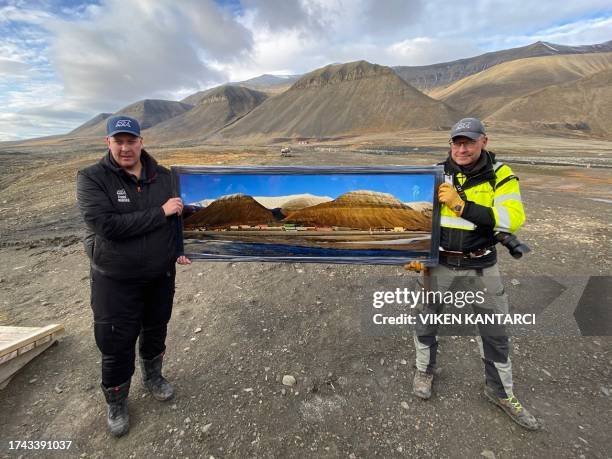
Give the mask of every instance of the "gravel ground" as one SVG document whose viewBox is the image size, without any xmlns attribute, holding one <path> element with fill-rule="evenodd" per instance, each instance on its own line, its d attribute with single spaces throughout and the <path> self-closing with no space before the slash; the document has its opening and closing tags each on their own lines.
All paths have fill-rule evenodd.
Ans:
<svg viewBox="0 0 612 459">
<path fill-rule="evenodd" d="M 99 388 L 99 355 L 93 339 L 89 301 L 89 265 L 79 241 L 82 227 L 74 205 L 74 178 L 77 169 L 94 161 L 100 154 L 65 151 L 60 154 L 0 152 L 0 235 L 0 325 L 32 326 L 61 322 L 67 330 L 64 338 L 23 369 L 0 394 L 0 457 L 424 457 L 611 457 L 612 383 L 612 337 L 515 337 L 513 358 L 516 395 L 545 423 L 543 432 L 529 433 L 516 426 L 482 396 L 483 368 L 473 337 L 441 337 L 440 358 L 442 372 L 435 382 L 433 399 L 426 402 L 411 396 L 414 350 L 411 337 L 370 337 L 361 332 L 359 316 L 364 293 L 376 283 L 383 288 L 414 285 L 415 277 L 394 267 L 202 262 L 178 269 L 175 308 L 170 325 L 165 373 L 177 388 L 177 398 L 165 404 L 151 399 L 142 389 L 137 369 L 130 396 L 131 430 L 127 438 L 111 439 L 105 431 L 103 398 Z M 499 264 L 507 278 L 585 279 L 589 275 L 610 276 L 611 204 L 593 198 L 611 199 L 612 174 L 609 170 L 519 165 L 513 168 L 520 177 L 529 220 L 521 235 L 534 251 L 520 263 L 503 253 Z M 269 164 L 282 162 L 275 153 L 262 149 L 234 155 L 226 151 L 162 151 L 157 156 L 166 164 Z M 298 151 L 292 161 L 301 164 L 431 164 L 440 154 L 408 157 L 364 154 Z M 41 452 L 9 450 L 9 440 L 73 440 L 69 451 Z M 533 284 L 523 283 L 510 298 L 516 303 L 536 298 Z"/>
</svg>

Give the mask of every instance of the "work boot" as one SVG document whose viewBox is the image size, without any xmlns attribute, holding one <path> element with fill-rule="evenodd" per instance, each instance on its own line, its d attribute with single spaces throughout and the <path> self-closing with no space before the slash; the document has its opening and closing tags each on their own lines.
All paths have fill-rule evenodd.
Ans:
<svg viewBox="0 0 612 459">
<path fill-rule="evenodd" d="M 515 396 L 513 396 L 506 398 L 499 397 L 494 390 L 487 386 L 485 386 L 485 390 L 484 392 L 489 401 L 501 408 L 512 420 L 522 427 L 528 430 L 538 430 L 542 427 L 540 423 L 528 410 L 524 408 Z"/>
<path fill-rule="evenodd" d="M 140 359 L 141 370 L 144 385 L 151 393 L 154 398 L 160 401 L 166 401 L 172 398 L 174 394 L 173 386 L 161 375 L 163 357 L 163 353 L 150 360 Z"/>
<path fill-rule="evenodd" d="M 432 385 L 435 374 L 423 372 L 417 369 L 415 371 L 413 383 L 413 391 L 414 395 L 423 399 L 429 399 L 432 394 Z"/>
<path fill-rule="evenodd" d="M 127 401 L 130 385 L 130 380 L 127 381 L 119 386 L 107 388 L 102 385 L 101 386 L 107 402 L 107 422 L 108 428 L 111 434 L 116 437 L 120 437 L 126 434 L 129 429 L 129 417 Z"/>
</svg>

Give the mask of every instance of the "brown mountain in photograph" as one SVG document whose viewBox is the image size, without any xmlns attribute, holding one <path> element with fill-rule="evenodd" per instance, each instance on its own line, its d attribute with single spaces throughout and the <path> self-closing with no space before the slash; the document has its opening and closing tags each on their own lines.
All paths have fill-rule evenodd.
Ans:
<svg viewBox="0 0 612 459">
<path fill-rule="evenodd" d="M 422 66 L 398 66 L 392 67 L 400 77 L 413 86 L 426 93 L 435 88 L 441 88 L 474 74 L 478 73 L 505 62 L 533 57 L 606 52 L 612 52 L 612 41 L 594 45 L 568 46 L 539 41 L 526 46 L 487 53 L 473 57 L 454 61 Z"/>
<path fill-rule="evenodd" d="M 191 229 L 199 227 L 213 228 L 228 227 L 232 225 L 246 225 L 267 224 L 275 220 L 272 212 L 257 202 L 250 196 L 239 193 L 225 196 L 219 198 L 203 209 L 198 211 L 187 218 L 184 222 L 185 229 Z"/>
<path fill-rule="evenodd" d="M 145 99 L 118 110 L 115 114 L 121 114 L 136 118 L 139 122 L 142 130 L 155 126 L 157 124 L 181 114 L 191 109 L 192 105 L 180 102 L 166 100 L 150 99 Z M 102 137 L 106 135 L 106 119 L 113 114 L 102 113 L 70 132 L 68 135 L 82 137 L 100 136 Z"/>
<path fill-rule="evenodd" d="M 431 202 L 406 202 L 403 204 L 414 210 L 421 213 L 428 218 L 431 218 L 433 213 L 433 207 Z"/>
<path fill-rule="evenodd" d="M 449 128 L 460 115 L 445 104 L 428 97 L 405 82 L 395 74 L 391 68 L 361 61 L 344 64 L 330 65 L 306 74 L 293 84 L 289 90 L 268 99 L 243 118 L 219 133 L 220 138 L 233 139 L 237 137 L 326 138 L 348 134 L 371 133 L 423 128 Z"/>
<path fill-rule="evenodd" d="M 171 140 L 195 140 L 204 138 L 230 124 L 248 113 L 266 99 L 267 95 L 262 92 L 242 87 L 229 85 L 223 85 L 205 93 L 205 97 L 201 98 L 191 110 L 157 125 L 147 132 L 147 138 L 160 142 Z"/>
<path fill-rule="evenodd" d="M 333 201 L 316 205 L 292 212 L 285 218 L 285 222 L 293 222 L 305 225 L 328 226 L 338 226 L 365 230 L 377 228 L 387 228 L 402 227 L 409 230 L 431 231 L 431 220 L 421 213 L 410 208 L 390 194 L 363 190 L 358 190 L 342 194 Z"/>
<path fill-rule="evenodd" d="M 539 57 L 517 60 L 497 65 L 489 69 L 456 82 L 446 88 L 433 90 L 430 95 L 445 102 L 456 109 L 473 116 L 485 118 L 516 99 L 533 93 L 547 87 L 571 82 L 612 68 L 612 53 L 595 53 L 591 54 L 569 55 Z M 539 98 L 540 107 L 546 111 L 549 103 L 555 104 L 555 100 Z M 591 108 L 585 101 L 575 100 L 583 111 L 587 111 Z M 551 115 L 562 115 L 561 111 L 553 111 Z"/>
</svg>

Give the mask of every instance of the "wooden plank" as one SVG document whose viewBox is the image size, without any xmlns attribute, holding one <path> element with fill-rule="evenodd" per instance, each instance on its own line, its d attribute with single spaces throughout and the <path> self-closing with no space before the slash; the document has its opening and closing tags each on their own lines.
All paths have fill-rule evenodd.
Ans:
<svg viewBox="0 0 612 459">
<path fill-rule="evenodd" d="M 0 329 L 7 332 L 15 332 L 32 331 L 40 329 L 42 327 L 35 327 L 15 326 L 0 326 Z"/>
<path fill-rule="evenodd" d="M 0 343 L 0 361 L 4 360 L 3 357 L 13 353 L 16 350 L 18 355 L 27 350 L 20 352 L 22 348 L 29 350 L 36 346 L 36 342 L 48 336 L 52 335 L 56 337 L 63 333 L 64 329 L 63 325 L 59 324 L 53 324 L 43 327 L 6 327 L 0 326 L 0 336 L 4 336 L 11 341 L 4 341 L 4 337 Z M 16 333 L 18 328 L 25 329 L 23 334 Z M 4 334 L 6 328 L 6 335 Z"/>
<path fill-rule="evenodd" d="M 40 329 L 40 327 L 10 327 L 0 327 L 0 348 L 2 348 L 5 343 L 11 342 L 28 336 Z"/>
<path fill-rule="evenodd" d="M 0 366 L 0 390 L 4 389 L 14 375 L 29 362 L 40 354 L 53 344 L 53 340 L 46 343 L 18 356 L 10 361 Z"/>
</svg>

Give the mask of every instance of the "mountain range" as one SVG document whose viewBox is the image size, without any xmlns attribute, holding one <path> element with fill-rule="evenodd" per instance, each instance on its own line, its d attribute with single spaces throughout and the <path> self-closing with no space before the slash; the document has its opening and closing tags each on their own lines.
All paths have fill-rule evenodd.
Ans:
<svg viewBox="0 0 612 459">
<path fill-rule="evenodd" d="M 275 224 L 279 226 L 284 223 L 292 223 L 308 226 L 335 226 L 366 230 L 374 228 L 385 228 L 401 227 L 411 230 L 429 231 L 431 227 L 431 217 L 424 206 L 423 211 L 416 210 L 387 193 L 364 190 L 358 190 L 345 193 L 334 199 L 306 194 L 299 197 L 290 196 L 270 198 L 267 204 L 276 208 L 267 208 L 251 196 L 240 193 L 222 196 L 185 218 L 184 223 L 186 229 L 195 229 L 199 227 L 214 228 L 226 228 L 230 226 L 247 225 Z M 281 204 L 280 212 L 274 212 Z M 424 203 L 414 203 L 416 207 Z"/>
<path fill-rule="evenodd" d="M 400 77 L 418 89 L 426 92 L 437 87 L 443 87 L 469 76 L 483 71 L 502 63 L 526 58 L 556 55 L 569 55 L 605 52 L 612 52 L 612 40 L 601 44 L 578 46 L 568 46 L 539 41 L 527 46 L 487 53 L 474 57 L 444 63 L 422 66 L 398 66 L 392 67 Z"/>
<path fill-rule="evenodd" d="M 612 113 L 608 88 L 612 85 L 612 40 L 598 45 L 570 46 L 539 42 L 528 46 L 489 53 L 467 59 L 421 67 L 387 67 L 363 61 L 328 65 L 303 75 L 265 75 L 246 81 L 224 85 L 195 93 L 179 101 L 145 99 L 117 111 L 140 119 L 148 144 L 207 143 L 241 144 L 330 139 L 342 137 L 416 130 L 446 130 L 458 119 L 465 116 L 478 116 L 490 126 L 528 132 L 535 130 L 553 135 L 572 133 L 601 138 L 612 138 Z M 108 113 L 101 113 L 64 136 L 66 140 L 103 136 Z"/>
</svg>

